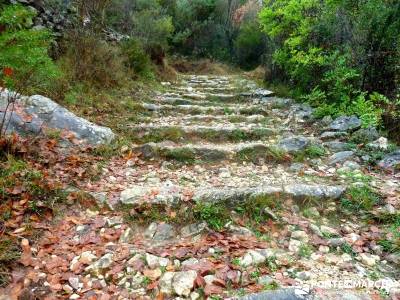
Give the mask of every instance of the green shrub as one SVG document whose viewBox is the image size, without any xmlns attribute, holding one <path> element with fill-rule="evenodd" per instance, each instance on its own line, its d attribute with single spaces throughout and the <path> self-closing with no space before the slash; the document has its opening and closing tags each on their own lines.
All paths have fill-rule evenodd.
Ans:
<svg viewBox="0 0 400 300">
<path fill-rule="evenodd" d="M 52 37 L 50 31 L 29 29 L 32 24 L 32 18 L 36 15 L 33 11 L 18 5 L 7 5 L 0 12 L 0 28 L 4 26 L 4 30 L 0 35 L 0 69 L 8 68 L 13 71 L 11 76 L 4 76 L 2 71 L 0 75 L 0 82 L 3 78 L 7 87 L 23 93 L 35 93 L 48 91 L 51 87 L 55 79 L 62 75 L 48 54 L 48 49 L 52 41 Z"/>
<path fill-rule="evenodd" d="M 355 114 L 361 118 L 363 127 L 367 128 L 371 126 L 379 126 L 381 122 L 381 117 L 383 112 L 381 108 L 376 107 L 371 97 L 367 98 L 364 93 L 361 93 L 348 107 L 347 113 L 350 115 Z"/>
<path fill-rule="evenodd" d="M 229 213 L 224 205 L 220 204 L 204 203 L 198 202 L 194 208 L 193 207 L 194 216 L 198 219 L 205 221 L 212 228 L 216 230 L 221 230 L 224 226 L 230 219 L 229 217 Z"/>
<path fill-rule="evenodd" d="M 92 32 L 77 28 L 68 32 L 66 38 L 64 45 L 65 49 L 65 53 L 60 60 L 60 64 L 67 74 L 66 80 L 72 85 L 77 84 L 87 84 L 94 87 L 103 88 L 109 88 L 118 87 L 128 80 L 130 76 L 124 64 L 124 58 L 119 47 L 116 46 L 101 39 L 101 37 Z"/>
<path fill-rule="evenodd" d="M 379 195 L 373 191 L 367 186 L 363 186 L 359 187 L 355 186 L 349 189 L 346 193 L 345 197 L 341 198 L 341 203 L 342 207 L 352 211 L 361 211 L 359 210 L 369 211 L 377 204 L 379 203 L 380 199 Z"/>
<path fill-rule="evenodd" d="M 393 99 L 382 101 L 383 97 L 376 97 L 375 91 L 395 99 L 398 88 L 398 71 L 396 67 L 400 59 L 398 48 L 398 42 L 400 35 L 400 2 L 373 0 L 360 1 L 266 0 L 259 17 L 263 30 L 267 35 L 270 42 L 267 54 L 267 68 L 271 70 L 273 79 L 283 82 L 300 91 L 302 99 L 316 107 L 315 116 L 320 117 L 328 115 L 336 116 L 344 114 L 355 114 L 361 118 L 364 127 L 381 125 L 382 115 L 381 106 L 390 111 L 399 111 L 389 104 L 382 104 L 382 102 L 393 103 Z M 392 118 L 385 114 L 386 124 L 392 127 L 391 123 L 399 118 Z"/>
<path fill-rule="evenodd" d="M 261 58 L 263 54 L 265 49 L 264 34 L 261 32 L 259 22 L 252 22 L 250 23 L 246 23 L 240 27 L 239 33 L 234 43 L 236 60 L 239 65 L 240 66 L 246 69 L 251 69 L 257 66 L 261 63 Z"/>
<path fill-rule="evenodd" d="M 140 77 L 142 77 L 150 79 L 154 77 L 152 67 L 151 60 L 149 56 L 145 51 L 143 47 L 139 41 L 135 39 L 129 39 L 122 44 L 122 49 L 123 53 L 126 57 L 127 61 L 127 66 L 132 69 L 134 73 Z"/>
</svg>

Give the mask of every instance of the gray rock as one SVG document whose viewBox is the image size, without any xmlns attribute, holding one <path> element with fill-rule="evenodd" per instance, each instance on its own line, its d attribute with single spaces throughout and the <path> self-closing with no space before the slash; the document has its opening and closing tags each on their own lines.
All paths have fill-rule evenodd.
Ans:
<svg viewBox="0 0 400 300">
<path fill-rule="evenodd" d="M 291 232 L 291 238 L 294 239 L 299 240 L 303 242 L 307 243 L 309 239 L 309 237 L 307 233 L 307 232 L 299 230 L 298 230 Z"/>
<path fill-rule="evenodd" d="M 16 132 L 22 135 L 39 134 L 43 129 L 66 130 L 72 132 L 78 140 L 82 140 L 90 144 L 96 145 L 109 143 L 116 137 L 110 128 L 99 126 L 84 119 L 77 116 L 48 98 L 39 95 L 35 95 L 30 97 L 20 97 L 19 103 L 23 106 L 24 114 L 14 112 L 11 117 L 9 113 L 6 119 L 11 121 L 7 133 Z M 0 110 L 5 107 L 8 91 L 0 93 Z M 0 113 L 0 119 L 5 114 Z"/>
<path fill-rule="evenodd" d="M 116 216 L 114 217 L 108 218 L 106 219 L 106 223 L 108 227 L 113 227 L 117 225 L 119 225 L 123 223 L 123 218 L 120 216 Z"/>
<path fill-rule="evenodd" d="M 229 232 L 233 234 L 240 235 L 248 236 L 252 236 L 254 235 L 252 231 L 245 227 L 240 226 L 236 226 L 232 224 L 228 224 L 226 227 Z"/>
<path fill-rule="evenodd" d="M 347 151 L 351 149 L 351 144 L 343 142 L 337 141 L 330 141 L 332 142 L 327 142 L 323 143 L 323 146 L 327 148 L 331 151 L 334 152 Z"/>
<path fill-rule="evenodd" d="M 199 263 L 199 260 L 195 258 L 190 258 L 182 262 L 182 267 L 190 268 L 190 267 L 195 265 Z"/>
<path fill-rule="evenodd" d="M 75 276 L 68 278 L 68 281 L 70 285 L 73 289 L 78 290 L 80 288 L 81 284 L 79 278 L 80 277 L 73 277 Z"/>
<path fill-rule="evenodd" d="M 336 186 L 316 185 L 298 184 L 289 185 L 284 187 L 285 193 L 297 199 L 313 198 L 320 199 L 337 199 L 341 197 L 345 190 L 345 188 L 341 186 Z"/>
<path fill-rule="evenodd" d="M 326 140 L 338 138 L 348 136 L 348 133 L 347 133 L 343 131 L 325 131 L 327 132 L 323 132 L 320 137 L 321 139 Z"/>
<path fill-rule="evenodd" d="M 175 275 L 175 272 L 167 272 L 165 273 L 164 273 L 159 282 L 160 292 L 161 292 L 166 295 L 169 295 L 173 294 L 172 281 Z"/>
<path fill-rule="evenodd" d="M 172 239 L 176 237 L 176 234 L 173 226 L 169 224 L 163 223 L 162 223 L 157 226 L 157 229 L 153 237 L 153 240 L 156 241 L 167 241 Z"/>
<path fill-rule="evenodd" d="M 334 165 L 340 163 L 342 163 L 351 158 L 354 156 L 354 152 L 352 151 L 341 151 L 343 152 L 338 152 L 329 157 L 328 164 L 330 165 Z"/>
<path fill-rule="evenodd" d="M 286 107 L 292 102 L 290 101 L 292 100 L 288 99 L 273 97 L 267 97 L 262 99 L 260 103 L 269 106 L 267 107 L 279 108 Z"/>
<path fill-rule="evenodd" d="M 111 265 L 113 262 L 113 254 L 111 253 L 107 253 L 98 260 L 88 267 L 89 269 L 95 271 L 95 272 L 99 270 L 108 269 Z"/>
<path fill-rule="evenodd" d="M 152 239 L 157 229 L 158 224 L 156 222 L 152 222 L 145 231 L 144 234 L 145 237 L 149 239 Z"/>
<path fill-rule="evenodd" d="M 343 169 L 344 168 L 351 171 L 357 170 L 361 169 L 361 167 L 357 162 L 351 161 L 345 161 L 343 165 Z"/>
<path fill-rule="evenodd" d="M 371 142 L 379 138 L 379 133 L 375 127 L 370 127 L 368 128 L 362 128 L 353 133 L 351 137 L 351 140 L 358 143 L 362 143 Z"/>
<path fill-rule="evenodd" d="M 160 107 L 157 105 L 149 103 L 145 103 L 142 105 L 143 107 L 144 108 L 151 111 L 156 111 L 160 110 Z"/>
<path fill-rule="evenodd" d="M 360 128 L 362 124 L 361 120 L 358 117 L 354 116 L 341 116 L 336 119 L 329 125 L 329 129 L 336 131 L 351 131 Z"/>
<path fill-rule="evenodd" d="M 305 169 L 306 165 L 302 163 L 294 163 L 289 167 L 289 171 L 293 172 L 294 173 L 298 173 Z"/>
<path fill-rule="evenodd" d="M 83 236 L 89 233 L 91 229 L 92 228 L 88 225 L 79 225 L 76 227 L 76 231 L 79 236 Z"/>
<path fill-rule="evenodd" d="M 193 201 L 208 202 L 212 202 L 219 203 L 217 202 L 236 203 L 241 203 L 247 200 L 253 196 L 264 195 L 274 195 L 278 194 L 282 192 L 282 188 L 273 186 L 266 185 L 268 186 L 261 186 L 257 188 L 239 188 L 235 189 L 231 188 L 216 188 L 212 189 L 208 188 L 201 188 L 196 191 L 193 197 Z"/>
<path fill-rule="evenodd" d="M 400 266 L 400 254 L 398 253 L 391 253 L 393 254 L 389 254 L 384 258 L 391 263 L 395 264 L 396 265 Z"/>
<path fill-rule="evenodd" d="M 142 154 L 143 158 L 148 159 L 157 157 L 159 154 L 158 148 L 156 143 L 152 143 L 152 142 L 133 148 L 134 153 L 135 152 L 138 152 Z"/>
<path fill-rule="evenodd" d="M 267 206 L 264 210 L 264 214 L 266 215 L 273 220 L 277 221 L 279 219 L 277 215 L 268 207 Z"/>
<path fill-rule="evenodd" d="M 239 300 L 304 300 L 302 293 L 298 293 L 297 290 L 293 289 L 281 289 L 279 290 L 263 292 L 261 293 L 248 295 L 240 298 L 237 299 Z"/>
<path fill-rule="evenodd" d="M 175 273 L 175 274 L 172 281 L 172 285 L 173 289 L 177 295 L 182 296 L 188 297 L 189 296 L 191 291 L 194 287 L 194 282 L 197 277 L 197 273 L 196 271 L 190 270 L 191 271 L 179 272 Z"/>
<path fill-rule="evenodd" d="M 199 149 L 194 149 L 194 155 L 195 155 L 202 159 L 206 161 L 217 161 L 225 159 L 227 155 L 226 154 L 224 151 L 221 151 L 216 149 L 198 148 Z"/>
<path fill-rule="evenodd" d="M 103 204 L 108 204 L 107 192 L 106 194 L 106 192 L 89 192 L 89 193 L 98 203 Z"/>
<path fill-rule="evenodd" d="M 275 282 L 274 278 L 270 277 L 272 276 L 265 275 L 258 278 L 258 284 L 264 285 L 268 285 L 273 283 L 274 282 Z"/>
<path fill-rule="evenodd" d="M 310 144 L 310 140 L 308 138 L 301 136 L 294 136 L 296 137 L 292 137 L 286 138 L 280 141 L 278 145 L 279 148 L 290 153 L 298 152 L 299 151 L 303 150 Z"/>
<path fill-rule="evenodd" d="M 147 253 L 146 252 L 145 258 L 146 262 L 151 269 L 152 269 L 160 267 L 164 267 L 168 266 L 169 262 L 169 259 L 167 258 L 160 257 Z"/>
<path fill-rule="evenodd" d="M 296 253 L 300 251 L 300 247 L 302 246 L 303 242 L 295 239 L 290 239 L 289 241 L 288 250 L 292 252 Z"/>
<path fill-rule="evenodd" d="M 303 271 L 301 272 L 300 272 L 297 274 L 296 275 L 297 278 L 303 281 L 306 281 L 310 279 L 311 277 L 311 273 L 307 271 Z"/>
<path fill-rule="evenodd" d="M 341 290 L 330 290 L 326 289 L 323 294 L 323 295 L 314 294 L 312 300 L 334 300 L 338 299 L 343 300 L 370 300 L 373 298 L 366 292 L 361 291 Z"/>
<path fill-rule="evenodd" d="M 154 204 L 165 204 L 169 205 L 177 202 L 181 199 L 180 188 L 170 182 L 166 182 L 159 186 L 136 186 L 132 188 L 129 188 L 121 192 L 120 199 L 120 203 L 125 204 L 140 205 L 143 201 L 146 196 L 151 194 L 155 189 L 159 192 L 153 200 L 152 200 Z"/>
<path fill-rule="evenodd" d="M 325 126 L 327 126 L 333 122 L 333 120 L 332 116 L 328 115 L 329 116 L 326 116 L 321 119 L 321 123 Z"/>
<path fill-rule="evenodd" d="M 313 207 L 306 208 L 303 213 L 303 215 L 306 215 L 308 217 L 315 218 L 319 218 L 320 216 L 320 214 L 317 208 L 313 206 Z"/>
<path fill-rule="evenodd" d="M 133 236 L 134 235 L 132 230 L 131 228 L 127 228 L 121 235 L 119 241 L 121 243 L 128 243 L 131 239 Z"/>
<path fill-rule="evenodd" d="M 187 237 L 197 235 L 207 230 L 207 223 L 203 222 L 201 223 L 191 224 L 186 226 L 181 229 L 181 236 L 183 237 Z"/>
<path fill-rule="evenodd" d="M 259 88 L 260 89 L 256 89 L 253 93 L 254 96 L 261 97 L 265 97 L 270 96 L 274 94 L 274 92 L 267 90 Z"/>
<path fill-rule="evenodd" d="M 359 256 L 359 258 L 363 264 L 367 265 L 368 266 L 373 266 L 377 264 L 380 260 L 380 257 L 376 255 L 374 255 L 367 253 L 361 253 Z"/>
<path fill-rule="evenodd" d="M 266 259 L 266 256 L 262 253 L 259 251 L 254 250 L 250 250 L 241 258 L 240 259 L 240 265 L 244 267 L 253 266 L 255 266 L 264 263 Z"/>
<path fill-rule="evenodd" d="M 324 235 L 321 231 L 320 229 L 316 224 L 310 223 L 310 225 L 309 226 L 312 232 L 320 237 L 324 237 Z"/>
<path fill-rule="evenodd" d="M 332 239 L 328 239 L 328 242 L 329 246 L 336 247 L 338 247 L 346 243 L 346 240 L 343 238 L 330 238 Z"/>
<path fill-rule="evenodd" d="M 297 119 L 303 120 L 307 120 L 312 119 L 314 110 L 309 104 L 295 104 L 297 105 L 293 105 L 293 112 Z"/>
<path fill-rule="evenodd" d="M 314 167 L 318 167 L 323 165 L 323 162 L 321 158 L 314 158 L 309 160 L 310 165 Z"/>
<path fill-rule="evenodd" d="M 378 150 L 387 150 L 389 145 L 388 144 L 388 139 L 384 137 L 381 137 L 379 138 L 373 142 L 367 144 L 367 147 L 371 149 Z"/>
<path fill-rule="evenodd" d="M 146 192 L 149 190 L 144 187 L 137 186 L 137 187 L 132 188 L 122 191 L 120 197 L 120 201 L 124 204 L 134 204 L 140 201 L 146 194 Z"/>
<path fill-rule="evenodd" d="M 395 151 L 385 156 L 378 164 L 379 167 L 387 171 L 395 172 L 399 172 L 400 170 L 400 150 Z"/>
</svg>

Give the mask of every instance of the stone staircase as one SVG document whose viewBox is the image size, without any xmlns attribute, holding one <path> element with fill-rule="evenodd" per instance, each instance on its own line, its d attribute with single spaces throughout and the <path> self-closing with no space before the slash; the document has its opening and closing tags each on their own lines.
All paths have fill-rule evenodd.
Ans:
<svg viewBox="0 0 400 300">
<path fill-rule="evenodd" d="M 251 197 L 274 194 L 280 197 L 335 199 L 339 198 L 345 190 L 343 183 L 335 182 L 326 177 L 315 174 L 312 179 L 300 178 L 290 169 L 292 158 L 298 155 L 305 159 L 307 150 L 320 142 L 314 134 L 316 130 L 308 122 L 311 116 L 311 107 L 297 104 L 291 100 L 274 97 L 272 92 L 257 88 L 256 83 L 234 76 L 183 76 L 177 84 L 165 84 L 165 91 L 157 96 L 153 103 L 142 104 L 144 108 L 152 112 L 151 116 L 140 119 L 134 124 L 128 125 L 138 144 L 134 150 L 148 160 L 166 160 L 164 165 L 171 164 L 184 168 L 190 180 L 178 182 L 172 178 L 168 180 L 155 179 L 158 183 L 134 183 L 123 192 L 121 199 L 121 203 L 138 204 L 151 191 L 156 189 L 160 192 L 154 201 L 166 204 L 178 203 L 188 188 L 193 189 L 193 199 L 200 201 L 225 202 L 234 202 L 238 199 L 244 201 Z"/>
<path fill-rule="evenodd" d="M 368 154 L 349 140 L 362 125 L 355 117 L 342 117 L 335 120 L 314 120 L 310 106 L 274 96 L 270 91 L 259 89 L 255 83 L 236 76 L 181 76 L 178 83 L 164 83 L 164 89 L 154 100 L 141 104 L 147 112 L 130 124 L 121 124 L 130 130 L 135 146 L 122 150 L 125 158 L 115 157 L 102 167 L 102 175 L 96 181 L 82 183 L 81 190 L 87 190 L 97 201 L 108 205 L 112 210 L 74 207 L 63 216 L 63 221 L 50 229 L 63 238 L 55 240 L 43 239 L 37 243 L 38 254 L 37 265 L 27 276 L 40 279 L 33 289 L 40 293 L 39 284 L 51 287 L 56 277 L 64 281 L 55 292 L 57 299 L 187 299 L 196 300 L 239 299 L 243 300 L 338 299 L 366 300 L 379 299 L 382 294 L 396 297 L 398 292 L 400 256 L 387 250 L 377 243 L 391 231 L 380 216 L 395 218 L 396 214 L 394 195 L 399 195 L 399 178 L 373 171 L 366 160 Z M 390 203 L 376 202 L 370 210 L 342 208 L 352 200 L 358 201 L 372 190 L 346 198 L 352 188 L 365 186 L 391 193 Z M 378 284 L 384 283 L 395 289 L 356 288 L 372 278 Z M 356 287 L 331 289 L 329 285 L 350 283 Z M 52 274 L 54 265 L 62 266 L 64 274 Z"/>
</svg>

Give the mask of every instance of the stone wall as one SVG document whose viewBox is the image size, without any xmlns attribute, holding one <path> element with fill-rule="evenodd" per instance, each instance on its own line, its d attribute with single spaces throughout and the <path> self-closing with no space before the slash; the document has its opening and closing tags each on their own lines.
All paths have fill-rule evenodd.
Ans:
<svg viewBox="0 0 400 300">
<path fill-rule="evenodd" d="M 63 31 L 70 25 L 70 17 L 74 12 L 70 4 L 71 2 L 70 0 L 66 0 L 52 1 L 52 3 L 48 3 L 42 0 L 12 0 L 9 2 L 14 4 L 19 3 L 29 7 L 37 12 L 37 16 L 34 20 L 34 27 L 38 28 L 47 28 L 53 31 L 56 36 L 61 36 Z"/>
</svg>

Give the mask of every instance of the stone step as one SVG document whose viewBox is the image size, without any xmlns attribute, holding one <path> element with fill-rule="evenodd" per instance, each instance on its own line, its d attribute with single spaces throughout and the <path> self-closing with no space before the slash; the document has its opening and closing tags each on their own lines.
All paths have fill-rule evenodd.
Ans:
<svg viewBox="0 0 400 300">
<path fill-rule="evenodd" d="M 278 162 L 285 162 L 288 158 L 285 152 L 274 145 L 270 145 L 261 142 L 229 144 L 187 144 L 181 145 L 167 142 L 165 143 L 148 143 L 137 147 L 132 150 L 141 153 L 143 158 L 148 159 L 157 158 L 171 160 L 188 163 L 214 162 L 226 160 L 243 161 L 250 161 L 255 163 Z"/>
<path fill-rule="evenodd" d="M 292 183 L 279 185 L 261 184 L 257 186 L 249 187 L 223 187 L 201 186 L 192 190 L 191 195 L 192 200 L 196 202 L 224 204 L 228 206 L 234 207 L 260 197 L 272 197 L 278 200 L 292 199 L 296 201 L 315 200 L 313 201 L 334 200 L 339 199 L 344 193 L 346 189 L 344 186 L 338 185 Z M 142 186 L 136 185 L 121 192 L 119 200 L 121 204 L 140 205 L 144 203 L 156 205 L 178 205 L 187 199 L 188 191 L 187 187 L 177 185 L 165 184 L 164 185 Z M 148 197 L 155 194 L 155 197 Z"/>
<path fill-rule="evenodd" d="M 171 104 L 194 104 L 205 105 L 209 106 L 210 105 L 214 105 L 219 103 L 240 102 L 245 103 L 250 101 L 249 99 L 238 94 L 211 93 L 184 93 L 180 94 L 176 93 L 165 93 L 158 97 L 156 101 L 165 102 Z"/>
<path fill-rule="evenodd" d="M 197 141 L 204 140 L 214 142 L 218 142 L 233 141 L 231 142 L 265 140 L 277 134 L 277 130 L 256 124 L 248 124 L 245 126 L 241 126 L 218 124 L 211 126 L 200 126 L 196 125 L 180 126 L 164 126 L 148 124 L 139 125 L 133 124 L 135 125 L 128 125 L 134 142 L 152 142 L 171 141 L 175 142 L 190 141 Z"/>
<path fill-rule="evenodd" d="M 242 115 L 247 115 L 260 114 L 265 116 L 269 114 L 269 110 L 267 106 L 261 105 L 252 104 L 242 105 L 239 104 L 235 105 L 226 105 L 222 106 L 220 105 L 216 106 L 214 102 L 209 106 L 200 105 L 194 102 L 189 102 L 192 104 L 178 104 L 176 105 L 160 103 L 162 104 L 150 103 L 143 103 L 142 107 L 150 111 L 165 112 L 171 112 L 175 113 L 178 112 L 193 115 L 205 114 L 205 113 L 217 115 L 218 114 L 231 115 L 235 114 Z"/>
<path fill-rule="evenodd" d="M 244 115 L 215 115 L 205 114 L 197 115 L 175 114 L 173 115 L 161 116 L 158 117 L 152 116 L 140 118 L 138 119 L 137 123 L 149 123 L 161 125 L 177 126 L 182 125 L 206 125 L 210 126 L 214 124 L 225 124 L 227 125 L 236 124 L 239 126 L 243 126 L 247 124 L 255 123 L 262 124 L 271 124 L 271 119 L 260 114 L 257 114 L 248 116 Z"/>
<path fill-rule="evenodd" d="M 223 88 L 219 88 L 216 91 L 213 87 L 211 91 L 196 89 L 188 89 L 184 91 L 179 90 L 179 91 L 172 90 L 161 94 L 161 98 L 173 98 L 195 100 L 205 100 L 219 102 L 223 102 L 236 101 L 243 102 L 248 101 L 252 98 L 269 98 L 273 96 L 273 92 L 266 90 L 261 89 L 254 91 L 248 91 L 244 92 L 239 90 L 226 90 Z M 282 102 L 283 99 L 274 97 Z M 266 99 L 266 102 L 271 101 L 268 99 Z"/>
<path fill-rule="evenodd" d="M 179 96 L 161 96 L 155 99 L 156 104 L 157 103 L 175 105 L 173 106 L 182 105 L 197 105 L 206 107 L 210 107 L 219 105 L 220 107 L 222 103 L 226 104 L 225 103 L 229 104 L 229 102 L 227 101 L 217 101 L 210 99 L 205 100 L 193 99 L 186 98 Z"/>
<path fill-rule="evenodd" d="M 182 93 L 203 92 L 216 93 L 227 92 L 231 92 L 240 91 L 237 87 L 230 85 L 223 86 L 209 87 L 195 88 L 182 85 L 183 86 L 174 86 L 169 89 L 168 92 L 181 94 Z"/>
</svg>

